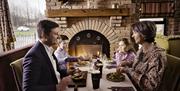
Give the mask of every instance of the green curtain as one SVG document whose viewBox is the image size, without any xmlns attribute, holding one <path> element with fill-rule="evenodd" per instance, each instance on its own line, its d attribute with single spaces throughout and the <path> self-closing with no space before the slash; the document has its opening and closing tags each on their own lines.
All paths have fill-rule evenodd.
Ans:
<svg viewBox="0 0 180 91">
<path fill-rule="evenodd" d="M 15 36 L 13 31 L 11 22 L 10 17 L 9 7 L 8 4 L 8 0 L 1 0 L 0 3 L 0 40 L 1 52 L 3 51 L 7 51 L 13 49 L 14 47 Z"/>
</svg>

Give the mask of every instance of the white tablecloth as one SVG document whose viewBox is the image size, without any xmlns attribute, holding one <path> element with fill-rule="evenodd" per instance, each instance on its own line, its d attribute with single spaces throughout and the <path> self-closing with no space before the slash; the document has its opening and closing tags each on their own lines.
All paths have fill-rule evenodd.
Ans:
<svg viewBox="0 0 180 91">
<path fill-rule="evenodd" d="M 87 81 L 86 87 L 78 87 L 78 91 L 112 91 L 111 89 L 107 89 L 111 87 L 111 86 L 126 87 L 133 87 L 135 91 L 136 91 L 135 87 L 134 86 L 126 74 L 124 74 L 126 78 L 125 77 L 125 81 L 121 82 L 112 82 L 107 80 L 106 78 L 106 74 L 111 73 L 109 72 L 114 72 L 117 70 L 115 69 L 111 69 L 103 68 L 102 79 L 101 77 L 100 84 L 100 88 L 95 90 L 93 89 L 92 85 L 91 74 L 88 72 Z M 80 70 L 84 71 L 89 71 L 89 68 L 87 67 L 80 67 L 79 66 Z M 66 91 L 72 91 L 75 89 L 73 88 L 67 88 Z"/>
</svg>

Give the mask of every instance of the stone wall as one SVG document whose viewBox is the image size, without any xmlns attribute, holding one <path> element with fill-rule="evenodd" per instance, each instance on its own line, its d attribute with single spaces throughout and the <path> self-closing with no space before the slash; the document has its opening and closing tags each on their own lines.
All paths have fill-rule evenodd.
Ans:
<svg viewBox="0 0 180 91">
<path fill-rule="evenodd" d="M 128 16 L 114 16 L 96 17 L 64 17 L 48 18 L 50 19 L 57 22 L 60 25 L 62 34 L 66 34 L 71 41 L 71 38 L 81 31 L 88 30 L 92 30 L 100 32 L 103 35 L 107 38 L 110 44 L 110 54 L 113 55 L 113 53 L 117 47 L 118 42 L 120 38 L 125 37 L 127 37 L 127 39 L 130 35 L 130 25 L 133 21 L 133 19 L 131 15 L 133 15 L 134 11 L 134 5 L 132 5 L 131 0 L 69 0 L 69 2 L 62 3 L 64 2 L 57 0 L 46 0 L 46 2 L 47 10 L 60 9 L 68 8 L 69 9 L 97 9 L 104 8 L 123 8 L 125 7 L 129 9 L 130 11 L 130 15 Z"/>
<path fill-rule="evenodd" d="M 170 17 L 167 19 L 167 30 L 166 35 L 173 35 L 174 33 L 174 24 L 175 26 L 174 22 L 174 18 Z"/>
<path fill-rule="evenodd" d="M 47 9 L 58 9 L 62 8 L 75 9 L 81 9 L 96 8 L 106 8 L 121 7 L 131 7 L 127 5 L 132 4 L 131 1 L 132 0 L 68 0 L 67 2 L 63 3 L 62 0 L 46 0 L 46 3 Z"/>
<path fill-rule="evenodd" d="M 175 15 L 174 16 L 175 20 L 174 23 L 175 21 L 174 31 L 174 35 L 180 35 L 180 0 L 174 0 L 176 1 L 175 8 Z"/>
</svg>

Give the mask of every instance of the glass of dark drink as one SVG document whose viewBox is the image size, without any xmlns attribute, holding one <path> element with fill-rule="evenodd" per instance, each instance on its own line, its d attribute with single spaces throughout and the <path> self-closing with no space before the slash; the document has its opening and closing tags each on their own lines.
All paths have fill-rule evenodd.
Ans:
<svg viewBox="0 0 180 91">
<path fill-rule="evenodd" d="M 100 71 L 98 70 L 93 70 L 91 73 L 92 82 L 93 88 L 94 89 L 98 89 L 100 84 L 100 77 L 101 79 Z"/>
<path fill-rule="evenodd" d="M 99 64 L 96 64 L 100 72 L 100 78 L 102 78 L 102 76 L 103 64 L 101 63 L 97 63 Z"/>
</svg>

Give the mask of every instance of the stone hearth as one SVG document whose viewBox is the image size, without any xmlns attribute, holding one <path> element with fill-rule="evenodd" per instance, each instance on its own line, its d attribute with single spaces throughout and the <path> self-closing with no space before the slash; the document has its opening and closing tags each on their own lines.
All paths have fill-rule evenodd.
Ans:
<svg viewBox="0 0 180 91">
<path fill-rule="evenodd" d="M 69 38 L 69 53 L 72 55 L 78 56 L 83 55 L 85 56 L 90 54 L 95 55 L 100 53 L 105 54 L 107 55 L 105 56 L 111 57 L 116 49 L 117 47 L 118 42 L 120 38 L 125 37 L 129 38 L 130 34 L 130 24 L 134 22 L 134 18 L 133 14 L 134 10 L 133 5 L 130 0 L 93 0 L 74 0 L 67 2 L 69 3 L 64 4 L 60 1 L 52 0 L 46 0 L 47 10 L 47 11 L 51 11 L 47 14 L 47 17 L 52 20 L 57 22 L 60 26 L 62 31 L 60 32 L 65 35 Z M 51 13 L 50 12 L 54 10 L 64 10 L 66 11 L 62 11 L 67 14 L 63 14 L 59 13 L 60 14 L 59 16 L 57 12 L 53 12 L 56 13 L 58 15 L 56 16 L 55 16 Z M 95 6 L 87 7 L 87 2 L 89 1 L 96 2 Z M 82 12 L 82 16 L 81 18 L 81 14 L 76 15 L 76 12 L 73 12 L 73 9 L 74 9 L 79 12 Z M 113 12 L 118 15 L 115 15 L 110 11 L 108 9 L 116 10 Z M 93 10 L 93 12 L 89 13 L 88 14 L 88 9 Z M 69 13 L 67 12 L 71 12 L 75 15 L 73 16 Z M 71 11 L 68 11 L 68 9 L 72 9 Z M 123 8 L 127 9 L 125 10 L 125 12 Z M 114 6 L 114 5 L 118 5 L 119 6 Z M 96 12 L 97 10 L 97 14 L 96 16 Z"/>
</svg>

